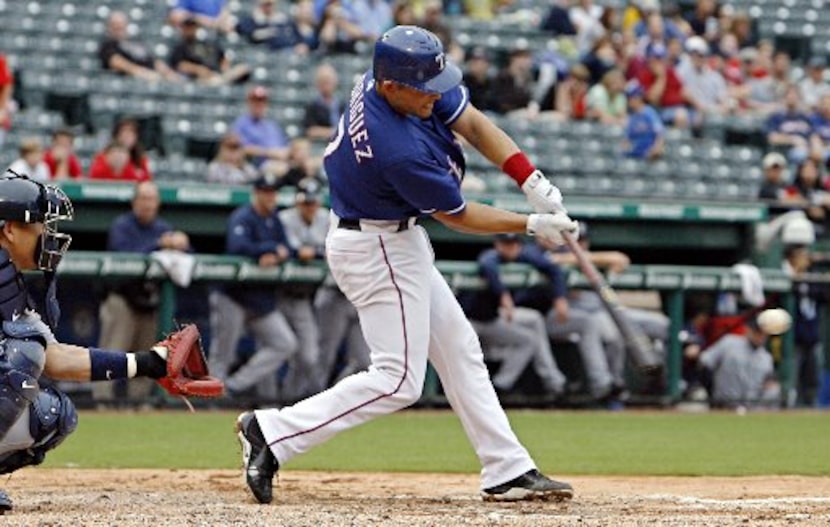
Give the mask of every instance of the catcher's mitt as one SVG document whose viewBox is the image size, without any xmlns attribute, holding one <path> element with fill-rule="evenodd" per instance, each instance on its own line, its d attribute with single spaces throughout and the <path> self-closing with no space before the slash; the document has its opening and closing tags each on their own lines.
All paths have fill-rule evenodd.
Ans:
<svg viewBox="0 0 830 527">
<path fill-rule="evenodd" d="M 187 324 L 170 335 L 164 340 L 157 343 L 153 348 L 164 347 L 167 351 L 166 363 L 167 367 L 166 376 L 156 380 L 169 394 L 177 396 L 218 397 L 224 393 L 224 386 L 222 381 L 215 377 L 210 376 L 201 344 L 199 330 L 195 324 Z"/>
</svg>

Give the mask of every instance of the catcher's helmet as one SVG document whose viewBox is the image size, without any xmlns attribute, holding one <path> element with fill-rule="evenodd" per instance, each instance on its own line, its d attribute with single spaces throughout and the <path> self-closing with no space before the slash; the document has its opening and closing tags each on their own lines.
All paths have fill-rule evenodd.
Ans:
<svg viewBox="0 0 830 527">
<path fill-rule="evenodd" d="M 376 80 L 390 80 L 427 93 L 443 93 L 457 86 L 463 77 L 458 67 L 448 61 L 445 56 L 443 46 L 438 37 L 429 31 L 415 26 L 396 26 L 384 33 L 376 42 L 373 59 L 373 73 Z"/>
<path fill-rule="evenodd" d="M 54 271 L 71 243 L 71 235 L 57 231 L 57 222 L 62 220 L 71 221 L 74 217 L 74 211 L 70 200 L 61 189 L 51 185 L 45 185 L 9 170 L 6 176 L 0 178 L 0 225 L 6 221 L 16 221 L 24 223 L 44 223 L 44 228 L 38 253 L 35 259 L 40 270 Z"/>
</svg>

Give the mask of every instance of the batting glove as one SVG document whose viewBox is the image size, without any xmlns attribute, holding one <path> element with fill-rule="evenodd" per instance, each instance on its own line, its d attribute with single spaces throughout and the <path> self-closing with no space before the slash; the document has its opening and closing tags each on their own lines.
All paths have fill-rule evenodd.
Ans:
<svg viewBox="0 0 830 527">
<path fill-rule="evenodd" d="M 567 213 L 562 201 L 562 195 L 559 189 L 551 183 L 549 179 L 539 170 L 535 170 L 525 181 L 521 187 L 529 203 L 536 212 L 545 213 Z"/>
<path fill-rule="evenodd" d="M 548 213 L 544 214 L 530 214 L 527 223 L 527 233 L 557 245 L 561 245 L 565 243 L 562 233 L 568 233 L 574 240 L 578 239 L 578 222 L 574 221 L 564 213 Z"/>
</svg>

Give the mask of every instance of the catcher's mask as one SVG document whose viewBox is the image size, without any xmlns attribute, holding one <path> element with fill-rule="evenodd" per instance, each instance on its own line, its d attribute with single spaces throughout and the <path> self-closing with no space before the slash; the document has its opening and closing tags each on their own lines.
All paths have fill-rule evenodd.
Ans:
<svg viewBox="0 0 830 527">
<path fill-rule="evenodd" d="M 71 235 L 58 231 L 58 221 L 73 221 L 74 211 L 71 201 L 61 189 L 52 185 L 45 185 L 8 169 L 6 176 L 0 178 L 0 226 L 6 221 L 16 221 L 29 224 L 43 222 L 44 228 L 35 249 L 34 260 L 39 270 L 46 271 L 55 271 L 64 254 L 68 249 L 72 239 Z"/>
</svg>

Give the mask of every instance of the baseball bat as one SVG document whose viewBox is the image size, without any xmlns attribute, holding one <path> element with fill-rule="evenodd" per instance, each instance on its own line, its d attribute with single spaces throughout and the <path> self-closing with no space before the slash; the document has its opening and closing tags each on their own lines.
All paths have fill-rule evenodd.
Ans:
<svg viewBox="0 0 830 527">
<path fill-rule="evenodd" d="M 574 255 L 582 272 L 586 277 L 593 290 L 597 292 L 603 304 L 620 332 L 636 366 L 644 373 L 654 373 L 660 370 L 663 366 L 662 360 L 654 349 L 651 339 L 637 326 L 629 321 L 624 315 L 625 307 L 620 303 L 617 295 L 591 261 L 589 257 L 573 236 L 568 233 L 562 233 L 566 244 Z"/>
</svg>

